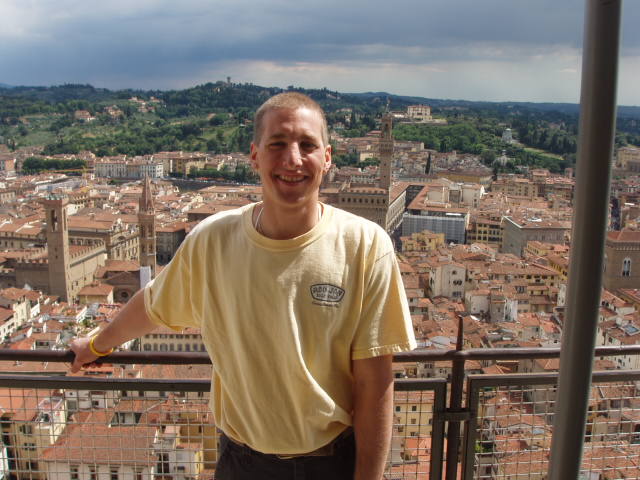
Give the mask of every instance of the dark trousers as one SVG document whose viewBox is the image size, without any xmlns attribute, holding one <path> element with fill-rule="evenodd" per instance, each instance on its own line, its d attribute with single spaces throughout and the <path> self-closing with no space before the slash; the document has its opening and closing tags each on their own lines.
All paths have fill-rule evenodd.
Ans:
<svg viewBox="0 0 640 480">
<path fill-rule="evenodd" d="M 220 439 L 220 454 L 215 473 L 215 480 L 353 480 L 355 465 L 355 436 L 351 433 L 339 437 L 334 444 L 333 454 L 325 456 L 303 456 L 283 459 L 275 455 L 260 453 L 246 446 L 235 443 L 223 434 Z"/>
</svg>

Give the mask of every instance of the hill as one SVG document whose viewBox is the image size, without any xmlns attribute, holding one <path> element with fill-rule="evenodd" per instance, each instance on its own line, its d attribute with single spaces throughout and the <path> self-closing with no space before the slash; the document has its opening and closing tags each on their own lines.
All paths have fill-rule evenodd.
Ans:
<svg viewBox="0 0 640 480">
<path fill-rule="evenodd" d="M 0 87 L 0 141 L 13 149 L 23 146 L 43 145 L 45 154 L 71 153 L 89 149 L 100 156 L 121 154 L 141 155 L 170 150 L 221 152 L 248 151 L 251 140 L 253 114 L 260 104 L 283 89 L 256 85 L 251 83 L 239 84 L 217 81 L 181 90 L 164 91 L 127 89 L 114 91 L 82 84 L 70 84 L 48 87 L 30 86 Z M 385 92 L 343 93 L 326 89 L 307 89 L 291 86 L 286 89 L 303 92 L 318 101 L 326 111 L 329 125 L 345 137 L 362 136 L 376 128 L 382 115 L 388 109 L 402 112 L 409 104 L 430 104 L 434 116 L 446 120 L 447 125 L 418 125 L 396 124 L 394 132 L 398 139 L 420 141 L 428 148 L 444 152 L 452 149 L 481 156 L 488 166 L 503 150 L 514 160 L 504 168 L 511 171 L 518 165 L 544 166 L 557 171 L 575 163 L 579 106 L 574 104 L 515 102 L 483 102 L 396 95 Z M 616 145 L 640 144 L 640 107 L 619 107 Z M 500 141 L 504 128 L 510 128 L 520 144 L 508 145 Z M 76 115 L 79 110 L 89 111 L 90 120 Z"/>
</svg>

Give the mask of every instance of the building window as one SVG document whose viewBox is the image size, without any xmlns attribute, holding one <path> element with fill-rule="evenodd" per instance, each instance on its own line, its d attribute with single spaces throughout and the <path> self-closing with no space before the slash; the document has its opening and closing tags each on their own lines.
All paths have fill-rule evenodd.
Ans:
<svg viewBox="0 0 640 480">
<path fill-rule="evenodd" d="M 97 480 L 97 474 L 96 467 L 90 467 L 89 471 L 90 473 L 90 480 Z"/>
<path fill-rule="evenodd" d="M 31 435 L 32 433 L 32 426 L 30 425 L 21 425 L 19 428 L 19 430 L 22 434 L 27 435 Z"/>
<path fill-rule="evenodd" d="M 78 465 L 71 465 L 70 468 L 70 479 L 73 480 L 79 480 L 79 469 Z"/>
<path fill-rule="evenodd" d="M 111 468 L 110 471 L 110 479 L 113 480 L 118 480 L 119 476 L 118 471 L 119 473 L 118 468 Z"/>
<path fill-rule="evenodd" d="M 629 258 L 625 258 L 623 261 L 622 276 L 630 276 L 631 266 L 631 259 Z"/>
</svg>

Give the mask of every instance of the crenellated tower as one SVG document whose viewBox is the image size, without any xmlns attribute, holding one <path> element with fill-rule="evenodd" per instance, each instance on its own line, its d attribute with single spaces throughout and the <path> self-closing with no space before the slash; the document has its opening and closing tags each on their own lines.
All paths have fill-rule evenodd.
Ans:
<svg viewBox="0 0 640 480">
<path fill-rule="evenodd" d="M 142 194 L 139 201 L 139 210 L 138 214 L 140 237 L 139 260 L 141 267 L 149 266 L 151 270 L 151 278 L 155 278 L 156 268 L 156 243 L 155 212 L 150 177 L 146 176 L 144 181 Z"/>
<path fill-rule="evenodd" d="M 46 220 L 46 228 L 48 267 L 48 277 L 50 294 L 59 296 L 61 300 L 71 303 L 74 300 L 72 294 L 72 287 L 70 277 L 70 259 L 67 214 L 67 208 L 68 200 L 67 196 L 51 194 L 43 199 L 41 202 L 45 210 Z"/>
</svg>

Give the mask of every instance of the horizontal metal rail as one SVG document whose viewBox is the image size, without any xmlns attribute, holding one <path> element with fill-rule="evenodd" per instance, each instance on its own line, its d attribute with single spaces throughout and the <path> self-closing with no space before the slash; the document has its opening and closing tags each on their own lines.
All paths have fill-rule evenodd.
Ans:
<svg viewBox="0 0 640 480">
<path fill-rule="evenodd" d="M 0 387 L 9 388 L 67 389 L 102 390 L 118 391 L 123 390 L 190 392 L 210 392 L 210 380 L 153 379 L 128 379 L 60 376 L 30 375 L 0 375 Z"/>
<path fill-rule="evenodd" d="M 455 359 L 472 360 L 511 360 L 545 358 L 559 358 L 561 349 L 557 347 L 550 348 L 482 348 L 463 350 L 448 350 L 440 349 L 399 353 L 393 356 L 394 362 L 436 361 L 451 361 Z M 129 364 L 212 364 L 208 354 L 204 353 L 182 352 L 140 352 L 120 351 L 105 357 L 96 359 L 96 363 Z M 0 349 L 0 360 L 11 361 L 72 363 L 75 355 L 69 351 Z M 626 345 L 622 346 L 602 346 L 596 348 L 594 356 L 599 357 L 623 355 L 640 355 L 640 345 Z"/>
</svg>

